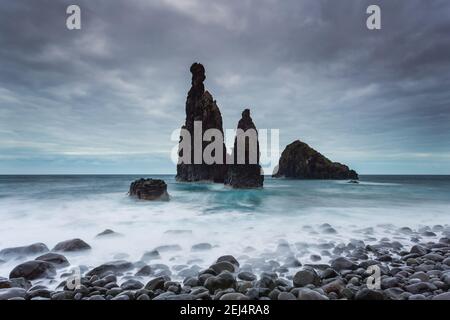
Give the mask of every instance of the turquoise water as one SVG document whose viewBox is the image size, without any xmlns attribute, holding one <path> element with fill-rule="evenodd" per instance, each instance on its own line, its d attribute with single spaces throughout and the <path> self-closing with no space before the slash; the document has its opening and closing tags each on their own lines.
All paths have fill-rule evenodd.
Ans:
<svg viewBox="0 0 450 320">
<path fill-rule="evenodd" d="M 199 184 L 177 183 L 173 176 L 112 175 L 108 176 L 0 176 L 0 248 L 43 242 L 51 247 L 60 241 L 76 237 L 83 239 L 94 247 L 89 254 L 69 256 L 72 263 L 93 266 L 106 261 L 112 260 L 120 254 L 137 261 L 145 251 L 167 244 L 179 244 L 183 250 L 162 255 L 161 262 L 171 265 L 182 264 L 195 258 L 206 266 L 221 254 L 244 254 L 250 245 L 257 253 L 273 250 L 279 241 L 286 241 L 290 243 L 346 242 L 353 238 L 376 242 L 383 237 L 394 237 L 399 241 L 409 242 L 409 238 L 395 234 L 396 228 L 407 226 L 416 229 L 437 224 L 446 225 L 450 222 L 450 176 L 362 176 L 360 184 L 350 184 L 346 181 L 301 181 L 266 178 L 264 190 L 234 190 L 219 184 Z M 129 184 L 140 177 L 151 177 L 165 179 L 171 199 L 167 202 L 150 202 L 131 200 L 127 195 Z M 100 240 L 94 236 L 108 227 L 121 233 L 121 237 Z M 204 242 L 210 243 L 214 248 L 204 252 L 191 252 L 191 245 Z M 336 230 L 336 234 L 323 234 L 320 225 L 329 223 Z M 6 276 L 14 265 L 4 262 L 0 267 L 0 276 Z M 374 232 L 369 236 L 361 233 L 362 228 L 374 227 Z M 173 230 L 183 230 L 189 232 L 178 233 Z M 308 260 L 308 255 L 301 259 Z"/>
</svg>

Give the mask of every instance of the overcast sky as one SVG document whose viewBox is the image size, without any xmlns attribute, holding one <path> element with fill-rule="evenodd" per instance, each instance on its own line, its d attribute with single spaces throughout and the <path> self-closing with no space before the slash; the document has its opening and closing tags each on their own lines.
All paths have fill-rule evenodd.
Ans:
<svg viewBox="0 0 450 320">
<path fill-rule="evenodd" d="M 360 173 L 415 174 L 450 174 L 450 2 L 446 0 L 367 1 L 363 0 L 219 0 L 76 0 L 66 1 L 44 0 L 2 0 L 0 4 L 0 173 L 174 173 L 175 166 L 170 159 L 172 132 L 183 124 L 185 116 L 185 99 L 190 86 L 189 66 L 197 60 L 205 65 L 207 78 L 205 85 L 217 101 L 223 116 L 225 128 L 235 128 L 244 108 L 250 108 L 257 128 L 280 129 L 281 148 L 298 138 L 333 160 L 347 164 Z M 369 31 L 366 27 L 366 7 L 371 4 L 380 4 L 382 11 L 382 31 Z M 66 6 L 78 3 L 82 12 L 82 29 L 77 31 L 66 30 Z"/>
</svg>

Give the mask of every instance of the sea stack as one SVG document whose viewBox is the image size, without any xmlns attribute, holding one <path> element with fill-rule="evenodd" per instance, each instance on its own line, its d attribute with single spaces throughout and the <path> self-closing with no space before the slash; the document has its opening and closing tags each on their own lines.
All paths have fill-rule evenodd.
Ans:
<svg viewBox="0 0 450 320">
<path fill-rule="evenodd" d="M 335 162 L 333 162 L 315 150 L 305 143 L 297 140 L 286 147 L 281 156 L 278 167 L 274 171 L 273 177 L 281 177 L 297 179 L 328 179 L 343 180 L 348 179 L 357 180 L 359 175 L 354 170 L 350 170 L 348 166 Z"/>
<path fill-rule="evenodd" d="M 227 169 L 225 164 L 226 154 L 226 148 L 223 142 L 223 159 L 222 163 L 206 164 L 203 159 L 197 165 L 194 161 L 194 123 L 201 123 L 201 135 L 208 129 L 217 129 L 223 134 L 222 116 L 216 102 L 208 91 L 205 91 L 204 82 L 206 78 L 204 65 L 195 62 L 190 69 L 192 76 L 192 86 L 188 94 L 186 104 L 186 118 L 185 123 L 182 129 L 189 131 L 191 138 L 191 148 L 190 155 L 186 158 L 190 159 L 190 163 L 186 163 L 181 160 L 183 155 L 180 153 L 180 160 L 177 166 L 177 174 L 176 179 L 183 182 L 206 181 L 224 183 Z M 202 154 L 209 142 L 202 142 L 201 150 Z M 179 152 L 185 152 L 184 149 Z"/>
<path fill-rule="evenodd" d="M 257 129 L 250 115 L 250 109 L 245 109 L 242 113 L 242 117 L 238 123 L 236 136 L 232 155 L 233 163 L 229 165 L 225 184 L 238 189 L 255 188 L 259 188 L 263 187 L 264 178 L 261 167 L 259 163 L 260 159 L 260 153 Z"/>
</svg>

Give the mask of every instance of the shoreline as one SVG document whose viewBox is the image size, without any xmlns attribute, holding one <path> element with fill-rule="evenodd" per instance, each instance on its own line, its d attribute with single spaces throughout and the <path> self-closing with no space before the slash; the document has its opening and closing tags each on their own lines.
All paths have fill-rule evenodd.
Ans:
<svg viewBox="0 0 450 320">
<path fill-rule="evenodd" d="M 124 259 L 103 264 L 94 268 L 80 267 L 80 282 L 74 281 L 73 273 L 68 272 L 66 256 L 76 252 L 80 256 L 89 244 L 72 240 L 58 244 L 53 250 L 30 255 L 24 266 L 14 268 L 12 279 L 7 279 L 7 275 L 0 275 L 0 300 L 231 300 L 450 300 L 450 228 L 446 226 L 423 227 L 420 233 L 407 227 L 400 228 L 396 231 L 411 238 L 410 246 L 396 241 L 396 235 L 378 240 L 376 244 L 366 244 L 365 240 L 351 239 L 347 244 L 317 243 L 323 253 L 328 252 L 332 255 L 328 258 L 313 255 L 309 257 L 317 262 L 303 264 L 292 250 L 292 245 L 285 241 L 279 242 L 274 255 L 264 253 L 252 256 L 251 252 L 235 257 L 228 255 L 219 257 L 206 268 L 200 268 L 193 260 L 190 265 L 169 267 L 157 260 L 158 250 L 148 251 L 139 262 L 131 262 Z M 297 244 L 297 249 L 307 250 L 311 244 Z M 46 285 L 45 280 L 57 284 L 56 289 Z M 207 250 L 210 246 L 206 243 L 196 249 Z M 170 246 L 162 246 L 159 250 L 171 250 Z M 426 237 L 433 236 L 439 240 L 429 241 Z M 10 247 L 10 258 L 16 253 Z M 41 247 L 33 247 L 33 250 L 46 250 Z M 65 268 L 63 273 L 56 271 Z M 41 260 L 32 260 L 39 256 Z"/>
</svg>

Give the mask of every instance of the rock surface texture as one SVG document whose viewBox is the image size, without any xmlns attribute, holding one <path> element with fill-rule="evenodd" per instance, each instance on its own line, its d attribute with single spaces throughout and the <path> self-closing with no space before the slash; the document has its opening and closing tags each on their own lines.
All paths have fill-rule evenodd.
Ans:
<svg viewBox="0 0 450 320">
<path fill-rule="evenodd" d="M 333 162 L 303 142 L 297 140 L 286 147 L 281 156 L 278 166 L 273 175 L 275 177 L 282 177 L 298 179 L 334 179 L 338 180 L 349 179 L 355 180 L 358 179 L 358 175 L 354 170 L 350 170 L 347 166 L 339 163 Z"/>
<path fill-rule="evenodd" d="M 237 128 L 237 133 L 234 144 L 232 156 L 233 160 L 233 164 L 229 165 L 226 180 L 226 184 L 231 186 L 234 188 L 259 188 L 263 187 L 264 178 L 261 167 L 259 163 L 260 158 L 260 154 L 258 136 L 256 127 L 250 115 L 250 109 L 245 109 L 239 122 Z"/>
<path fill-rule="evenodd" d="M 135 197 L 142 200 L 169 200 L 169 195 L 167 192 L 167 184 L 163 180 L 153 179 L 141 179 L 132 183 L 130 187 L 129 194 L 130 196 Z"/>
<path fill-rule="evenodd" d="M 202 138 L 204 132 L 209 129 L 216 129 L 223 133 L 222 115 L 215 101 L 210 93 L 206 91 L 203 83 L 206 78 L 205 73 L 205 69 L 203 65 L 195 62 L 190 69 L 192 76 L 192 86 L 188 94 L 186 104 L 186 118 L 184 126 L 181 128 L 189 131 L 191 138 L 191 146 L 190 163 L 179 163 L 177 166 L 177 174 L 176 179 L 179 181 L 189 182 L 200 181 L 207 181 L 223 183 L 225 179 L 227 169 L 225 164 L 226 154 L 225 144 L 223 142 L 223 160 L 221 164 L 206 164 L 202 158 L 201 163 L 197 164 L 194 161 L 194 128 L 195 122 L 201 122 L 201 132 Z M 202 155 L 205 148 L 210 142 L 202 142 Z"/>
</svg>

